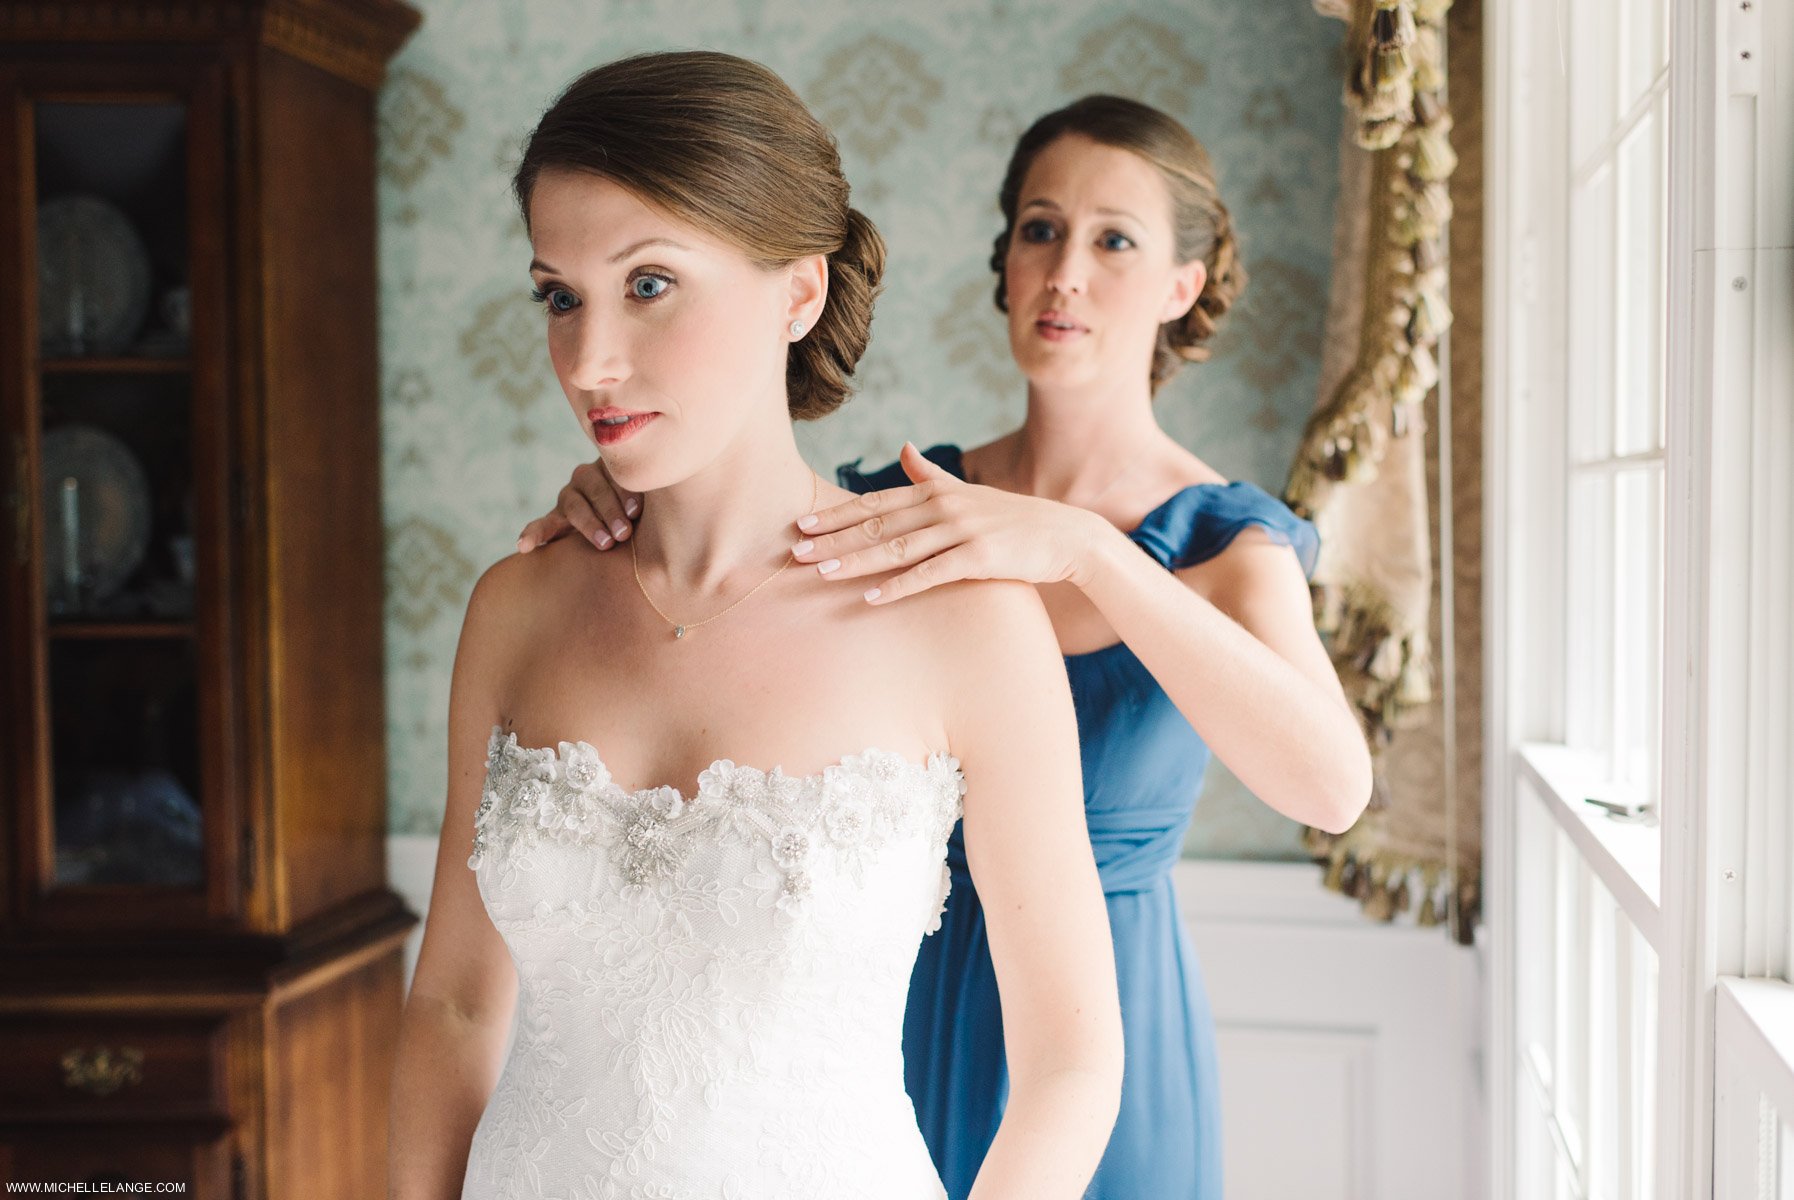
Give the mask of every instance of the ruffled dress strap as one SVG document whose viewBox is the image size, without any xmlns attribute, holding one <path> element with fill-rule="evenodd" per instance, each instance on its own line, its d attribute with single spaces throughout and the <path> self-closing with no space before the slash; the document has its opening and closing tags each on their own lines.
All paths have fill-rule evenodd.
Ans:
<svg viewBox="0 0 1794 1200">
<path fill-rule="evenodd" d="M 1146 516 L 1129 536 L 1167 570 L 1180 570 L 1208 560 L 1223 552 L 1241 532 L 1252 527 L 1262 528 L 1273 541 L 1293 548 L 1306 575 L 1312 576 L 1320 542 L 1314 526 L 1291 511 L 1285 504 L 1251 482 L 1237 481 L 1225 484 L 1199 484 L 1184 488 Z"/>
<path fill-rule="evenodd" d="M 860 470 L 861 458 L 837 467 L 838 485 L 859 494 L 910 485 L 910 481 L 899 460 L 869 472 Z M 957 477 L 964 479 L 963 455 L 960 447 L 952 444 L 938 444 L 922 452 L 925 458 Z"/>
</svg>

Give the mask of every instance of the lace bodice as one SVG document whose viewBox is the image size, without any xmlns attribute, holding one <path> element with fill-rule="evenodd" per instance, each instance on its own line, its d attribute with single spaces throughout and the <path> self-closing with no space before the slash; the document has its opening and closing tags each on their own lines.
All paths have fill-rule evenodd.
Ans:
<svg viewBox="0 0 1794 1200">
<path fill-rule="evenodd" d="M 903 1086 L 900 1040 L 905 991 L 922 933 L 937 925 L 949 885 L 944 844 L 960 813 L 963 782 L 953 757 L 935 753 L 924 764 L 872 749 L 801 779 L 718 760 L 700 775 L 696 796 L 666 786 L 632 791 L 615 784 L 596 749 L 583 742 L 531 749 L 494 729 L 469 866 L 519 972 L 519 1022 L 509 1058 L 473 1139 L 463 1198 L 553 1197 L 557 1200 L 931 1200 L 942 1195 Z"/>
</svg>

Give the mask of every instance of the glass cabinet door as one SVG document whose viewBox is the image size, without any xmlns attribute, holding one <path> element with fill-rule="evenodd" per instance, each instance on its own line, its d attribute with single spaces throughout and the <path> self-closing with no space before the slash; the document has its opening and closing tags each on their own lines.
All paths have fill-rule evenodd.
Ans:
<svg viewBox="0 0 1794 1200">
<path fill-rule="evenodd" d="M 62 909 L 119 924 L 187 923 L 225 915 L 237 901 L 225 860 L 234 857 L 228 693 L 228 429 L 224 406 L 222 92 L 214 77 L 173 70 L 131 81 L 105 71 L 86 89 L 69 70 L 27 78 L 18 95 L 30 144 L 22 147 L 27 242 L 36 270 L 26 284 L 25 350 L 33 365 L 23 390 L 29 520 L 27 580 L 36 735 L 25 749 L 33 765 L 28 876 L 47 914 Z"/>
</svg>

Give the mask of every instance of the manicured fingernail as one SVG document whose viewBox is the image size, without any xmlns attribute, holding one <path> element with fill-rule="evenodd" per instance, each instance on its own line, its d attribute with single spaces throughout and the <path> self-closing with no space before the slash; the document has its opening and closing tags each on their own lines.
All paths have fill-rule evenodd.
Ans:
<svg viewBox="0 0 1794 1200">
<path fill-rule="evenodd" d="M 820 573 L 826 575 L 838 569 L 841 564 L 839 559 L 828 559 L 818 565 L 818 569 Z"/>
<path fill-rule="evenodd" d="M 872 588 L 864 593 L 864 598 L 869 602 L 877 600 L 881 594 L 881 589 L 877 588 Z"/>
<path fill-rule="evenodd" d="M 624 505 L 625 513 L 631 518 L 635 518 L 639 513 L 641 509 L 641 503 L 639 499 L 631 497 Z"/>
<path fill-rule="evenodd" d="M 814 527 L 819 522 L 819 517 L 815 514 L 808 514 L 798 519 L 797 524 L 799 528 L 806 531 Z"/>
<path fill-rule="evenodd" d="M 814 548 L 814 542 L 811 540 L 804 540 L 794 545 L 791 552 L 795 556 L 799 556 L 810 553 Z"/>
<path fill-rule="evenodd" d="M 623 538 L 629 530 L 629 524 L 620 518 L 611 522 L 610 528 L 612 532 L 619 540 Z"/>
<path fill-rule="evenodd" d="M 518 553 L 527 553 L 529 547 L 528 540 L 521 536 L 516 543 L 516 549 Z"/>
<path fill-rule="evenodd" d="M 613 543 L 613 539 L 601 530 L 593 532 L 593 540 L 600 549 L 608 549 Z"/>
</svg>

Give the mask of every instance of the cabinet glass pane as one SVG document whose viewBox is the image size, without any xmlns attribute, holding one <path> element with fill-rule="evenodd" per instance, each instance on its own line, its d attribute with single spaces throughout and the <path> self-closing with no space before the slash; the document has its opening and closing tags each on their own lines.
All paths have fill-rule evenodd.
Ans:
<svg viewBox="0 0 1794 1200">
<path fill-rule="evenodd" d="M 35 135 L 40 347 L 47 360 L 134 357 L 180 360 L 187 352 L 189 263 L 188 259 L 186 173 L 186 112 L 179 104 L 41 103 L 35 108 Z"/>
<path fill-rule="evenodd" d="M 192 887 L 200 885 L 203 861 L 198 761 L 196 668 L 193 643 L 187 639 L 56 639 L 50 647 L 55 824 L 55 879 L 58 884 L 140 884 Z"/>
<path fill-rule="evenodd" d="M 186 110 L 177 103 L 38 103 L 34 113 L 38 265 L 37 308 L 41 370 L 39 446 L 42 576 L 49 643 L 50 787 L 56 882 L 62 885 L 145 885 L 191 888 L 203 885 L 198 650 L 195 620 L 196 545 L 190 326 Z"/>
<path fill-rule="evenodd" d="M 189 622 L 194 615 L 196 554 L 188 379 L 185 375 L 82 373 L 49 374 L 43 385 L 42 489 L 46 604 L 53 635 L 73 624 L 133 622 Z"/>
</svg>

